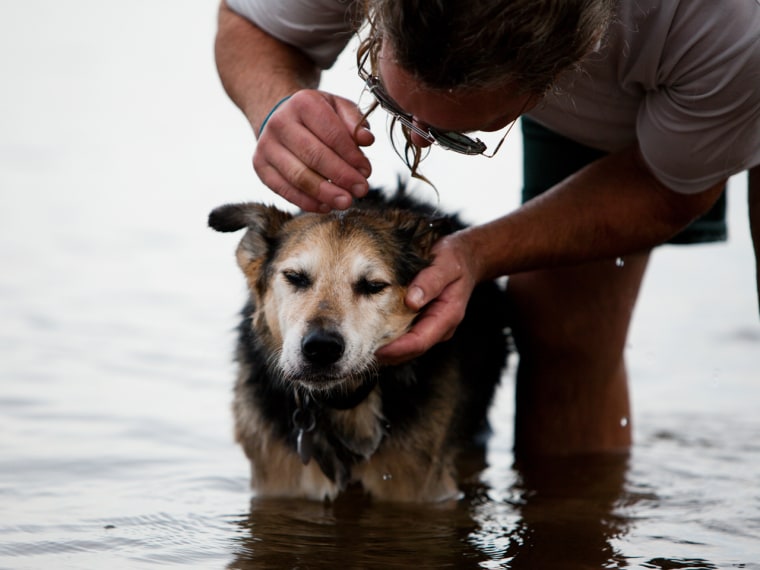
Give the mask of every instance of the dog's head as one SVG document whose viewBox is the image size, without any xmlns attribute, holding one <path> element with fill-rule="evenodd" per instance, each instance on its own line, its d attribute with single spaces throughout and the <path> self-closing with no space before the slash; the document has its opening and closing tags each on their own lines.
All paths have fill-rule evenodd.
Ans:
<svg viewBox="0 0 760 570">
<path fill-rule="evenodd" d="M 222 205 L 210 214 L 209 225 L 220 232 L 247 230 L 237 249 L 237 260 L 246 277 L 255 309 L 252 320 L 253 331 L 277 361 L 273 364 L 283 379 L 313 389 L 331 389 L 343 384 L 347 390 L 363 381 L 375 368 L 375 350 L 401 336 L 408 328 L 416 315 L 404 303 L 407 287 L 415 275 L 429 263 L 431 246 L 441 235 L 452 232 L 451 218 L 437 218 L 403 209 L 375 206 L 322 215 L 305 213 L 294 215 L 257 203 Z"/>
</svg>

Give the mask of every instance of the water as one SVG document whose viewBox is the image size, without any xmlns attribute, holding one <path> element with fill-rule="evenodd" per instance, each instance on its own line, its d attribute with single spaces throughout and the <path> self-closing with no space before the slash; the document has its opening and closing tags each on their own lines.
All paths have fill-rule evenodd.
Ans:
<svg viewBox="0 0 760 570">
<path fill-rule="evenodd" d="M 249 166 L 252 138 L 239 112 L 226 100 L 212 66 L 215 2 L 141 1 L 120 5 L 74 0 L 66 3 L 3 3 L 0 7 L 0 349 L 0 569 L 134 569 L 164 567 L 217 568 L 760 568 L 760 433 L 758 367 L 760 337 L 742 179 L 731 181 L 732 240 L 727 244 L 687 249 L 664 248 L 654 256 L 639 304 L 629 345 L 636 444 L 629 459 L 591 458 L 547 464 L 527 471 L 512 464 L 512 376 L 507 375 L 492 414 L 495 430 L 485 470 L 465 483 L 466 498 L 451 506 L 378 506 L 353 495 L 334 504 L 265 500 L 250 496 L 247 461 L 231 439 L 232 332 L 244 289 L 232 256 L 237 237 L 216 234 L 205 228 L 205 214 L 220 202 L 273 198 L 256 183 Z M 489 161 L 433 152 L 425 171 L 438 181 L 442 204 L 477 222 L 516 206 L 519 183 L 519 141 L 516 129 L 497 158 Z M 382 138 L 372 152 L 376 183 L 392 183 L 401 167 Z M 325 79 L 330 87 L 350 97 L 360 88 L 345 57 Z M 378 116 L 371 121 L 378 136 L 384 125 Z"/>
</svg>

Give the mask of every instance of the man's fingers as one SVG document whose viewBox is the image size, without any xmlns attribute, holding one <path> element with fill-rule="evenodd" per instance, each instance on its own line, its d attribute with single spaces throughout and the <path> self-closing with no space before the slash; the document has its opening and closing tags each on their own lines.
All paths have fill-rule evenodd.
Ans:
<svg viewBox="0 0 760 570">
<path fill-rule="evenodd" d="M 327 180 L 337 188 L 348 190 L 355 197 L 361 197 L 368 191 L 369 187 L 366 177 L 348 163 L 338 149 L 334 149 L 314 132 L 309 130 L 308 126 L 294 126 L 282 133 L 280 142 L 287 149 L 296 160 L 291 163 L 295 170 L 291 175 L 293 184 L 302 188 L 312 196 L 316 196 L 315 192 L 308 189 L 318 187 L 310 177 L 312 173 L 317 174 L 320 181 Z M 368 163 L 367 159 L 362 155 L 363 160 Z"/>
<path fill-rule="evenodd" d="M 314 212 L 325 212 L 332 208 L 313 198 L 299 189 L 292 185 L 273 168 L 267 167 L 259 171 L 257 168 L 256 171 L 262 181 L 273 191 L 289 202 L 297 206 L 305 211 Z"/>
<path fill-rule="evenodd" d="M 397 364 L 419 356 L 424 353 L 437 343 L 448 340 L 452 337 L 463 315 L 463 311 L 458 308 L 459 304 L 442 300 L 436 300 L 422 313 L 410 331 L 377 351 L 376 356 L 380 361 L 386 364 Z"/>
<path fill-rule="evenodd" d="M 376 357 L 380 363 L 393 365 L 401 363 L 417 357 L 426 352 L 432 345 L 428 345 L 428 341 L 420 335 L 413 329 L 398 339 L 376 351 Z"/>
<path fill-rule="evenodd" d="M 447 261 L 440 256 L 436 256 L 433 263 L 418 274 L 409 286 L 406 298 L 406 302 L 409 307 L 414 310 L 419 310 L 431 300 L 437 298 L 449 286 L 460 277 L 461 271 L 458 264 L 454 261 Z"/>
<path fill-rule="evenodd" d="M 365 185 L 372 169 L 369 161 L 359 148 L 354 137 L 355 128 L 361 117 L 358 109 L 354 103 L 336 96 L 316 91 L 307 91 L 296 93 L 295 100 L 296 124 L 302 125 L 306 131 L 284 130 L 285 135 L 298 137 L 294 140 L 283 140 L 293 148 L 302 150 L 305 164 L 343 188 L 349 189 L 358 185 Z"/>
<path fill-rule="evenodd" d="M 370 163 L 358 146 L 354 136 L 353 127 L 360 119 L 359 110 L 350 101 L 317 91 L 305 90 L 295 94 L 271 115 L 265 129 L 261 133 L 254 156 L 254 168 L 264 183 L 282 196 L 295 197 L 299 206 L 304 202 L 310 203 L 314 209 L 313 203 L 299 196 L 299 192 L 328 208 L 344 209 L 351 205 L 352 197 L 362 197 L 369 189 L 367 178 L 371 172 Z M 356 117 L 349 127 L 344 120 L 353 113 Z"/>
<path fill-rule="evenodd" d="M 311 211 L 329 211 L 329 209 L 347 209 L 352 203 L 353 197 L 343 188 L 306 166 L 299 157 L 293 154 L 287 149 L 282 147 L 275 151 L 271 142 L 269 152 L 265 153 L 256 152 L 253 159 L 254 169 L 262 181 L 271 189 L 289 201 L 303 208 L 303 202 L 311 204 L 316 202 L 327 208 L 317 208 L 313 206 L 304 209 Z"/>
<path fill-rule="evenodd" d="M 342 120 L 351 130 L 352 137 L 357 145 L 362 146 L 369 146 L 374 142 L 375 138 L 366 119 L 362 119 L 362 115 L 359 110 L 353 103 L 344 104 L 348 102 L 342 99 L 337 99 L 335 103 L 337 113 Z M 370 175 L 366 174 L 367 178 Z"/>
</svg>

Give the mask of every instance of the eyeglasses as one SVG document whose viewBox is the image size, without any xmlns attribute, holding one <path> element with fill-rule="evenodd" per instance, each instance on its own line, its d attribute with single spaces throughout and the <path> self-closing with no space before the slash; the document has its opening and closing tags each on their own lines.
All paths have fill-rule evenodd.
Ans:
<svg viewBox="0 0 760 570">
<path fill-rule="evenodd" d="M 358 72 L 360 78 L 365 82 L 366 87 L 375 98 L 381 107 L 396 120 L 413 132 L 430 143 L 438 144 L 442 148 L 466 155 L 483 155 L 489 158 L 494 156 L 499 150 L 510 131 L 516 120 L 512 122 L 494 150 L 491 154 L 484 154 L 487 149 L 486 144 L 479 139 L 474 139 L 462 133 L 455 131 L 444 131 L 429 126 L 424 129 L 415 124 L 413 116 L 402 109 L 387 93 L 378 76 L 368 74 L 361 65 Z"/>
</svg>

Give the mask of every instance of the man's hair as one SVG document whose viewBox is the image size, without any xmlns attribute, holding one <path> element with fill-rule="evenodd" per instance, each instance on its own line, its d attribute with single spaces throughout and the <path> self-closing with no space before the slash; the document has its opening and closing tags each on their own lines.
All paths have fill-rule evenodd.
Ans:
<svg viewBox="0 0 760 570">
<path fill-rule="evenodd" d="M 577 67 L 580 60 L 600 42 L 613 16 L 615 0 L 356 0 L 362 3 L 360 15 L 366 25 L 357 53 L 357 63 L 360 67 L 369 61 L 370 73 L 377 74 L 379 53 L 383 42 L 387 42 L 399 66 L 430 90 L 487 89 L 508 86 L 513 94 L 542 95 L 548 91 L 561 73 Z M 433 184 L 418 171 L 425 152 L 411 143 L 411 132 L 402 124 L 401 129 L 405 142 L 402 152 L 391 135 L 393 147 L 410 169 L 412 176 Z M 365 118 L 376 108 L 376 103 L 365 112 Z M 396 123 L 395 118 L 390 125 L 391 134 Z"/>
<path fill-rule="evenodd" d="M 599 41 L 612 15 L 615 0 L 363 0 L 364 17 L 368 24 L 368 33 L 358 51 L 361 58 L 367 51 L 374 70 L 382 42 L 387 42 L 400 66 L 430 89 L 485 88 L 498 87 L 510 83 L 522 93 L 544 94 L 561 72 L 575 66 Z"/>
</svg>

